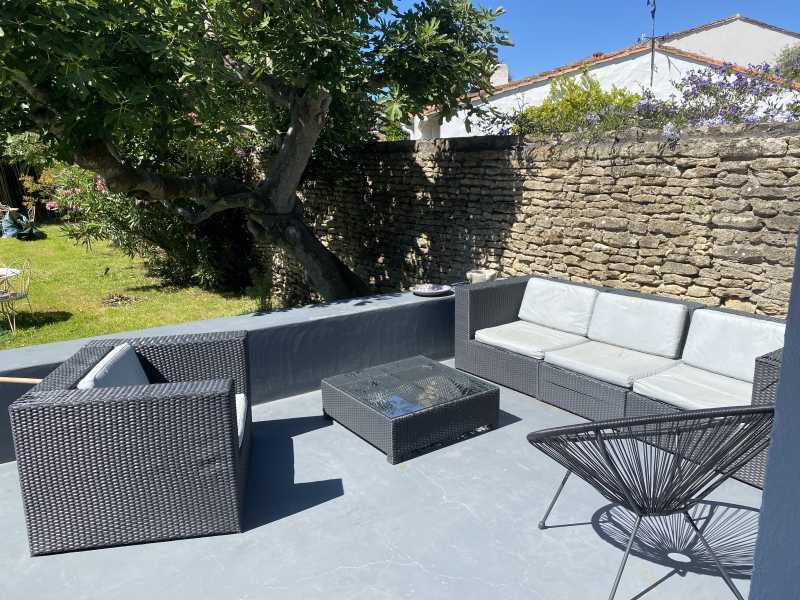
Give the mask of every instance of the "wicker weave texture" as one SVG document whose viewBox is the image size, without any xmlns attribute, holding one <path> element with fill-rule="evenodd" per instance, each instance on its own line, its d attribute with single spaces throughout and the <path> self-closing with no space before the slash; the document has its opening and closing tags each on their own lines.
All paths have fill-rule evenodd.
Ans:
<svg viewBox="0 0 800 600">
<path fill-rule="evenodd" d="M 538 399 L 593 421 L 624 417 L 627 389 L 543 362 L 540 368 L 539 395 Z"/>
<path fill-rule="evenodd" d="M 390 418 L 323 379 L 321 386 L 323 409 L 324 414 L 333 419 L 386 454 L 388 463 L 395 464 L 413 456 L 421 450 L 433 445 L 455 439 L 482 426 L 496 427 L 499 416 L 499 389 L 495 387 L 442 404 L 437 405 L 396 418 Z"/>
<path fill-rule="evenodd" d="M 183 360 L 203 362 L 209 373 L 224 352 L 233 360 L 210 379 L 114 388 L 70 389 L 90 362 L 105 354 L 112 345 L 94 344 L 81 351 L 9 407 L 31 553 L 36 555 L 109 546 L 241 531 L 241 518 L 251 436 L 251 413 L 248 405 L 243 443 L 238 445 L 235 405 L 235 375 L 246 390 L 247 339 L 244 331 L 233 334 L 187 336 L 191 350 Z M 175 376 L 196 372 L 198 365 L 176 366 L 181 335 L 164 339 L 172 347 L 165 353 L 151 353 L 154 367 Z M 158 346 L 159 338 L 127 341 L 137 349 Z M 53 389 L 59 382 L 66 388 Z"/>
<path fill-rule="evenodd" d="M 756 360 L 753 385 L 752 400 L 752 405 L 774 405 L 776 401 L 783 349 L 780 349 L 760 357 Z M 768 457 L 768 449 L 757 455 L 736 474 L 736 478 L 756 486 L 763 488 Z"/>
</svg>

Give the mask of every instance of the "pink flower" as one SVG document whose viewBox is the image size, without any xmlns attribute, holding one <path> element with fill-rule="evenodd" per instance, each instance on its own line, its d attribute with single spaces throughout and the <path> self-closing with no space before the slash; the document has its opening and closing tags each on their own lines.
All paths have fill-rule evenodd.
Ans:
<svg viewBox="0 0 800 600">
<path fill-rule="evenodd" d="M 71 196 L 74 193 L 72 189 L 65 189 L 61 191 L 61 196 L 66 198 L 67 197 Z"/>
<path fill-rule="evenodd" d="M 49 201 L 45 203 L 45 208 L 50 211 L 54 211 L 59 209 L 59 204 L 53 201 Z"/>
<path fill-rule="evenodd" d="M 97 190 L 103 193 L 107 193 L 107 187 L 105 181 L 103 177 L 99 175 L 97 175 L 95 179 L 95 186 Z"/>
</svg>

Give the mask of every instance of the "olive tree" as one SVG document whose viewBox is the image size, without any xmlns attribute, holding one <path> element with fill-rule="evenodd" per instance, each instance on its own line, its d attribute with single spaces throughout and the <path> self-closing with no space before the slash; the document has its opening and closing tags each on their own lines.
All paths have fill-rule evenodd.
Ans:
<svg viewBox="0 0 800 600">
<path fill-rule="evenodd" d="M 0 119 L 8 131 L 37 131 L 66 159 L 103 176 L 110 191 L 131 194 L 144 206 L 157 203 L 191 223 L 199 223 L 224 211 L 240 210 L 251 235 L 282 248 L 303 266 L 310 285 L 327 300 L 365 293 L 366 285 L 327 249 L 304 222 L 298 190 L 310 161 L 322 160 L 373 131 L 381 114 L 397 119 L 435 107 L 445 117 L 473 108 L 467 96 L 474 91 L 490 92 L 498 45 L 506 43 L 505 33 L 493 23 L 502 11 L 473 6 L 468 0 L 423 0 L 404 10 L 391 0 L 2 0 L 0 12 Z M 185 154 L 213 143 L 233 154 L 245 139 L 258 150 L 261 177 L 253 181 L 216 172 L 186 158 Z"/>
</svg>

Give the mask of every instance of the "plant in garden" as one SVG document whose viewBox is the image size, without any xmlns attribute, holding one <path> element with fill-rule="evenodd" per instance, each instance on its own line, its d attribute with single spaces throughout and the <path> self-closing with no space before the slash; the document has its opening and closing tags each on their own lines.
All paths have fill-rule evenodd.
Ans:
<svg viewBox="0 0 800 600">
<path fill-rule="evenodd" d="M 778 75 L 783 78 L 791 81 L 800 82 L 800 43 L 792 46 L 787 46 L 779 55 L 776 62 L 777 67 L 776 70 Z"/>
<path fill-rule="evenodd" d="M 115 2 L 51 0 L 8 2 L 0 13 L 0 120 L 14 132 L 35 130 L 65 158 L 104 177 L 108 191 L 133 196 L 132 207 L 144 213 L 158 206 L 190 224 L 222 219 L 235 211 L 254 239 L 277 245 L 302 264 L 312 287 L 326 299 L 341 298 L 365 292 L 368 287 L 325 247 L 305 223 L 297 191 L 309 167 L 322 162 L 370 136 L 382 110 L 414 116 L 433 105 L 446 117 L 473 108 L 467 94 L 476 90 L 489 93 L 499 44 L 506 43 L 506 35 L 493 24 L 502 11 L 476 7 L 466 0 L 424 0 L 403 11 L 391 0 L 196 0 Z M 388 106 L 383 101 L 391 88 L 398 91 Z M 228 160 L 240 166 L 220 169 Z"/>
<path fill-rule="evenodd" d="M 591 135 L 599 132 L 628 127 L 634 124 L 632 113 L 633 108 L 640 99 L 639 95 L 614 86 L 609 90 L 604 90 L 597 79 L 584 71 L 579 77 L 561 77 L 553 80 L 547 97 L 541 105 L 527 107 L 513 115 L 510 124 L 510 131 L 515 134 L 527 135 L 536 134 L 546 134 L 575 131 Z"/>
</svg>

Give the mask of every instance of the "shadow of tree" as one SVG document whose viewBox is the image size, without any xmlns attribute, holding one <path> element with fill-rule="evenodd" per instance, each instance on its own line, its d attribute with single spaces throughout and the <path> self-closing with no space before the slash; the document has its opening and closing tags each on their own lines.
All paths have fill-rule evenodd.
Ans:
<svg viewBox="0 0 800 600">
<path fill-rule="evenodd" d="M 450 140 L 415 154 L 408 143 L 400 142 L 394 147 L 383 145 L 379 161 L 365 149 L 364 159 L 349 162 L 344 180 L 341 171 L 322 175 L 304 189 L 308 220 L 332 250 L 378 291 L 406 288 L 423 281 L 446 284 L 463 281 L 467 270 L 478 267 L 498 268 L 502 261 L 523 200 L 523 173 L 510 165 L 522 157 L 523 145 L 509 149 L 508 138 L 486 138 L 487 152 L 481 153 L 469 148 L 469 143 Z M 483 174 L 480 178 L 464 175 L 477 170 Z M 494 145 L 507 151 L 493 152 Z"/>
<path fill-rule="evenodd" d="M 312 482 L 294 483 L 294 450 L 293 437 L 330 425 L 329 421 L 321 416 L 314 416 L 253 422 L 251 457 L 248 484 L 246 493 L 244 523 L 245 529 L 255 528 L 303 511 L 343 495 L 342 479 L 331 479 Z"/>
</svg>

